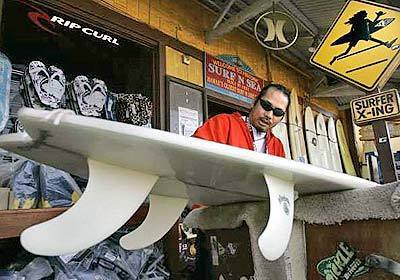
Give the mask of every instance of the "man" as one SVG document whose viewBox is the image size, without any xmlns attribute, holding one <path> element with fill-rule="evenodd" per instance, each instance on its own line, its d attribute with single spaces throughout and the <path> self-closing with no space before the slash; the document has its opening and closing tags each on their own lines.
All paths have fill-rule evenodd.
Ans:
<svg viewBox="0 0 400 280">
<path fill-rule="evenodd" d="M 255 100 L 248 117 L 241 116 L 239 113 L 227 114 L 220 114 L 211 118 L 202 126 L 197 129 L 193 136 L 199 138 L 255 151 L 282 157 L 285 157 L 284 149 L 280 140 L 272 134 L 271 129 L 283 119 L 290 102 L 290 91 L 280 84 L 269 84 L 263 88 Z"/>
</svg>

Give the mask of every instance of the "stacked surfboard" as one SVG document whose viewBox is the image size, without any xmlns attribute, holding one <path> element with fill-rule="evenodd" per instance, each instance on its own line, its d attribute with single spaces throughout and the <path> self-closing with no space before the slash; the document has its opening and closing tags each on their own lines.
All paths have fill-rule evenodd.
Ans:
<svg viewBox="0 0 400 280">
<path fill-rule="evenodd" d="M 348 144 L 344 133 L 343 126 L 340 120 L 335 121 L 332 117 L 328 118 L 324 117 L 321 113 L 315 113 L 310 107 L 306 107 L 304 113 L 303 119 L 302 108 L 299 103 L 296 90 L 292 90 L 291 103 L 289 107 L 287 116 L 278 125 L 273 128 L 273 132 L 283 143 L 286 155 L 286 158 L 314 165 L 339 172 L 344 172 L 351 175 L 356 176 L 355 169 L 352 160 Z"/>
<path fill-rule="evenodd" d="M 286 114 L 284 118 L 280 123 L 278 123 L 272 130 L 273 134 L 280 139 L 284 147 L 285 154 L 287 159 L 291 159 L 291 153 L 289 140 L 288 133 L 288 128 Z"/>
<path fill-rule="evenodd" d="M 322 155 L 322 151 L 319 144 L 319 141 L 316 130 L 313 113 L 310 107 L 307 107 L 305 111 L 305 131 L 307 148 L 309 157 L 310 163 L 317 166 L 324 167 L 323 157 Z"/>
<path fill-rule="evenodd" d="M 336 171 L 342 172 L 342 167 L 339 149 L 339 144 L 337 140 L 334 118 L 330 117 L 328 121 L 328 127 L 326 124 L 324 116 L 320 113 L 315 118 L 311 107 L 306 107 L 304 119 L 305 119 L 306 140 L 308 152 L 311 164 L 315 165 Z"/>
<path fill-rule="evenodd" d="M 291 95 L 291 102 L 289 108 L 289 113 L 288 117 L 289 121 L 288 125 L 289 131 L 289 143 L 290 141 L 292 160 L 299 161 L 304 163 L 308 163 L 308 160 L 304 136 L 302 121 L 302 111 L 300 106 L 298 102 L 298 98 L 297 93 L 295 89 L 293 89 Z"/>
<path fill-rule="evenodd" d="M 337 120 L 336 124 L 336 128 L 339 146 L 342 160 L 345 172 L 350 175 L 357 176 L 356 173 L 351 157 L 351 156 L 347 141 L 345 137 L 343 126 L 340 120 Z"/>
<path fill-rule="evenodd" d="M 328 121 L 328 136 L 330 152 L 331 159 L 333 170 L 340 172 L 344 171 L 343 170 L 342 167 L 340 154 L 339 149 L 339 145 L 337 136 L 336 131 L 335 122 L 334 120 L 331 116 Z"/>
</svg>

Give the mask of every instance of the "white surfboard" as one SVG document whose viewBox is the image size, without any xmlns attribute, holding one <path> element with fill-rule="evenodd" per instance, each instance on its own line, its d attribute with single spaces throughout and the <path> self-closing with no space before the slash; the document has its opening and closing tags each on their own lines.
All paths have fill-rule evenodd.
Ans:
<svg viewBox="0 0 400 280">
<path fill-rule="evenodd" d="M 320 152 L 321 150 L 321 155 L 323 167 L 329 169 L 333 170 L 333 165 L 331 161 L 329 142 L 327 134 L 327 131 L 324 118 L 322 114 L 320 113 L 319 113 L 316 118 L 316 129 L 318 140 L 318 145 Z"/>
<path fill-rule="evenodd" d="M 21 242 L 25 249 L 37 255 L 61 255 L 76 252 L 92 246 L 109 236 L 124 224 L 150 193 L 150 209 L 147 217 L 140 227 L 122 238 L 120 242 L 124 249 L 139 249 L 160 239 L 176 221 L 189 199 L 207 205 L 215 205 L 249 200 L 256 201 L 270 200 L 270 211 L 267 226 L 258 241 L 261 252 L 269 260 L 275 260 L 283 254 L 289 242 L 293 219 L 295 189 L 300 194 L 320 193 L 377 186 L 374 182 L 282 158 L 195 138 L 190 138 L 159 130 L 99 119 L 74 115 L 72 111 L 58 110 L 52 112 L 23 108 L 18 114 L 27 132 L 0 136 L 0 147 L 78 175 L 90 177 L 84 194 L 73 207 L 55 218 L 27 229 L 21 234 Z"/>
<path fill-rule="evenodd" d="M 305 130 L 306 138 L 307 150 L 309 162 L 313 165 L 317 166 L 324 167 L 322 159 L 321 151 L 319 150 L 317 132 L 316 134 L 315 120 L 311 107 L 307 107 L 305 110 L 305 118 L 304 116 L 305 124 Z"/>
<path fill-rule="evenodd" d="M 344 171 L 348 174 L 356 177 L 356 173 L 355 169 L 351 156 L 347 141 L 345 135 L 343 126 L 340 120 L 336 120 L 336 128 L 340 152 L 343 164 Z"/>
<path fill-rule="evenodd" d="M 289 141 L 288 132 L 287 122 L 286 115 L 285 116 L 280 123 L 278 123 L 274 128 L 273 126 L 272 133 L 279 139 L 280 139 L 283 145 L 285 153 L 285 157 L 288 159 L 291 159 L 291 154 Z"/>
<path fill-rule="evenodd" d="M 292 158 L 293 160 L 302 162 L 307 163 L 308 161 L 306 148 L 303 131 L 302 118 L 301 108 L 298 102 L 297 92 L 294 88 L 291 93 L 291 100 L 289 108 L 288 117 L 288 123 L 290 143 Z"/>
<path fill-rule="evenodd" d="M 328 136 L 330 151 L 331 161 L 333 166 L 333 170 L 338 171 L 336 172 L 341 172 L 343 171 L 341 161 L 339 149 L 336 132 L 334 119 L 331 116 L 328 121 Z"/>
</svg>

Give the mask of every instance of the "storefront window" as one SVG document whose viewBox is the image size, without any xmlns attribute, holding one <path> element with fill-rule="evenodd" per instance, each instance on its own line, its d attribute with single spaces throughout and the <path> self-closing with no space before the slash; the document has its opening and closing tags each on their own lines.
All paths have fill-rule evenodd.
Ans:
<svg viewBox="0 0 400 280">
<path fill-rule="evenodd" d="M 1 26 L 1 51 L 7 55 L 12 63 L 15 75 L 15 69 L 22 76 L 29 72 L 28 67 L 32 61 L 37 61 L 43 64 L 37 63 L 31 67 L 36 67 L 33 72 L 50 76 L 54 75 L 56 81 L 58 76 L 49 68 L 52 66 L 61 71 L 65 77 L 65 96 L 73 86 L 73 82 L 80 76 L 87 77 L 87 80 L 78 78 L 82 81 L 88 81 L 93 88 L 94 79 L 102 81 L 107 89 L 107 94 L 140 94 L 146 97 L 152 102 L 153 98 L 154 49 L 142 45 L 119 36 L 105 29 L 71 17 L 60 11 L 56 11 L 37 4 L 33 4 L 28 1 L 20 0 L 4 1 Z M 13 79 L 23 78 L 13 75 Z M 64 104 L 68 108 L 68 101 Z"/>
</svg>

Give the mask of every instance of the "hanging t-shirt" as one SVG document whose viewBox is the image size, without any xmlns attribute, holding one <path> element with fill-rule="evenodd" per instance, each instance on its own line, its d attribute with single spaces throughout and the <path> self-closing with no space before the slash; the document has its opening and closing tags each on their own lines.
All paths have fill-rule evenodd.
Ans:
<svg viewBox="0 0 400 280">
<path fill-rule="evenodd" d="M 252 131 L 253 131 L 254 143 L 256 147 L 257 152 L 264 153 L 266 153 L 266 147 L 265 142 L 266 132 L 259 132 L 255 127 L 251 125 Z"/>
<path fill-rule="evenodd" d="M 255 150 L 260 153 L 266 153 L 266 147 L 265 142 L 266 132 L 259 132 L 254 126 L 250 124 L 248 117 L 242 116 L 243 120 L 248 124 L 249 124 L 252 130 L 253 141 Z"/>
</svg>

